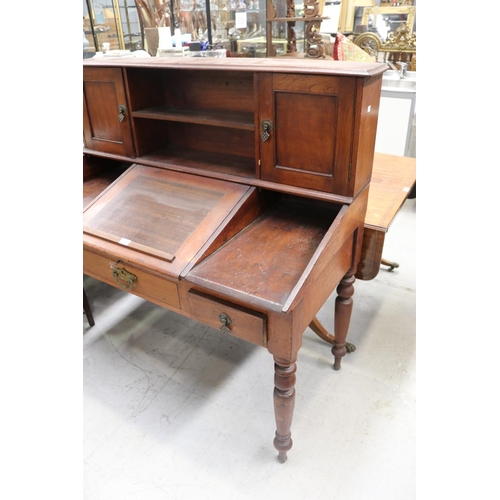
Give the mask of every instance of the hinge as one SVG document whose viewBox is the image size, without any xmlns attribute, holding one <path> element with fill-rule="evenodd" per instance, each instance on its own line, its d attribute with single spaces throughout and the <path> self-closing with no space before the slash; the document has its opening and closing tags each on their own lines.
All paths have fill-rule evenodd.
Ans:
<svg viewBox="0 0 500 500">
<path fill-rule="evenodd" d="M 352 165 L 350 162 L 348 169 L 348 183 L 351 179 L 351 173 Z"/>
<path fill-rule="evenodd" d="M 258 163 L 259 167 L 261 165 L 261 161 L 259 158 Z"/>
</svg>

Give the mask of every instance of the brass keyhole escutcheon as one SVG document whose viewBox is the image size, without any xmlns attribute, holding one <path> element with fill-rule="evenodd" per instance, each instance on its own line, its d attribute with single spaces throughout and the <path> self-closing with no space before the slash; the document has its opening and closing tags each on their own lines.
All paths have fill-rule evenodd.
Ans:
<svg viewBox="0 0 500 500">
<path fill-rule="evenodd" d="M 270 119 L 266 119 L 261 122 L 261 127 L 262 131 L 260 135 L 263 142 L 266 142 L 270 137 L 270 133 L 273 129 L 273 125 L 271 120 Z"/>
<path fill-rule="evenodd" d="M 121 288 L 125 290 L 129 290 L 133 288 L 137 280 L 137 277 L 122 267 L 118 267 L 121 261 L 111 262 L 110 266 L 112 270 L 112 274 L 115 281 Z"/>
<path fill-rule="evenodd" d="M 221 321 L 221 325 L 220 330 L 222 333 L 226 334 L 230 333 L 230 330 L 229 325 L 231 325 L 232 321 L 230 317 L 226 314 L 225 313 L 221 313 L 220 315 L 219 313 L 219 320 Z"/>
<path fill-rule="evenodd" d="M 125 105 L 121 104 L 118 106 L 118 110 L 119 112 L 118 117 L 121 124 L 125 118 L 126 109 Z"/>
</svg>

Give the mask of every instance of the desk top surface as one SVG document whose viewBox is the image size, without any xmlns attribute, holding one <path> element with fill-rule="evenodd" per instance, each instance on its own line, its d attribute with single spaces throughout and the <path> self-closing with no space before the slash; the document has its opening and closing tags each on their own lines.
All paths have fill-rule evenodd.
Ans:
<svg viewBox="0 0 500 500">
<path fill-rule="evenodd" d="M 83 60 L 83 67 L 113 67 L 181 69 L 181 70 L 198 69 L 222 71 L 227 71 L 276 72 L 311 74 L 318 74 L 360 77 L 366 78 L 382 74 L 389 68 L 385 63 L 346 61 L 337 61 L 308 58 L 242 58 L 207 58 L 185 57 L 161 57 L 147 58 L 125 57 L 100 57 Z"/>
<path fill-rule="evenodd" d="M 404 157 L 380 153 L 375 153 L 372 176 L 369 193 L 367 212 L 365 219 L 365 227 L 371 228 L 380 231 L 386 232 L 389 228 L 397 213 L 406 199 L 416 180 L 416 158 Z"/>
</svg>

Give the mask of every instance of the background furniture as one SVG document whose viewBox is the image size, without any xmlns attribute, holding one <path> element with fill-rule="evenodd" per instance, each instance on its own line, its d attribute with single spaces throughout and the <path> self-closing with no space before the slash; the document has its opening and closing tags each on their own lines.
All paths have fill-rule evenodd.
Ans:
<svg viewBox="0 0 500 500">
<path fill-rule="evenodd" d="M 387 233 L 400 208 L 409 195 L 416 181 L 416 159 L 414 158 L 379 153 L 375 153 L 372 179 L 368 201 L 361 257 L 356 274 L 356 278 L 364 280 L 370 280 L 376 277 L 380 269 L 381 262 L 387 265 L 393 265 L 382 258 L 384 242 Z"/>
<path fill-rule="evenodd" d="M 416 34 L 414 27 L 417 7 L 404 5 L 400 6 L 380 7 L 376 6 L 363 8 L 361 25 L 369 31 L 353 35 L 354 43 L 360 47 L 377 60 L 400 62 L 407 62 L 409 70 L 416 71 Z"/>
</svg>

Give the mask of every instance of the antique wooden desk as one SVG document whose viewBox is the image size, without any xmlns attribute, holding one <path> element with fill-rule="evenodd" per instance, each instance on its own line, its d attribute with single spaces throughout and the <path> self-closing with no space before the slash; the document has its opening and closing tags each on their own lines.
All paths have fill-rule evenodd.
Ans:
<svg viewBox="0 0 500 500">
<path fill-rule="evenodd" d="M 352 306 L 353 285 L 360 258 L 373 161 L 376 128 L 384 64 L 339 63 L 319 60 L 151 58 L 84 60 L 83 112 L 84 152 L 88 170 L 94 168 L 93 161 L 122 161 L 131 166 L 84 208 L 83 259 L 84 273 L 174 311 L 265 348 L 273 355 L 275 365 L 274 402 L 277 429 L 274 444 L 283 463 L 292 444 L 290 428 L 294 409 L 296 361 L 304 330 L 314 321 L 317 312 L 337 286 L 333 343 L 334 369 L 339 369 L 344 354 Z"/>
</svg>

